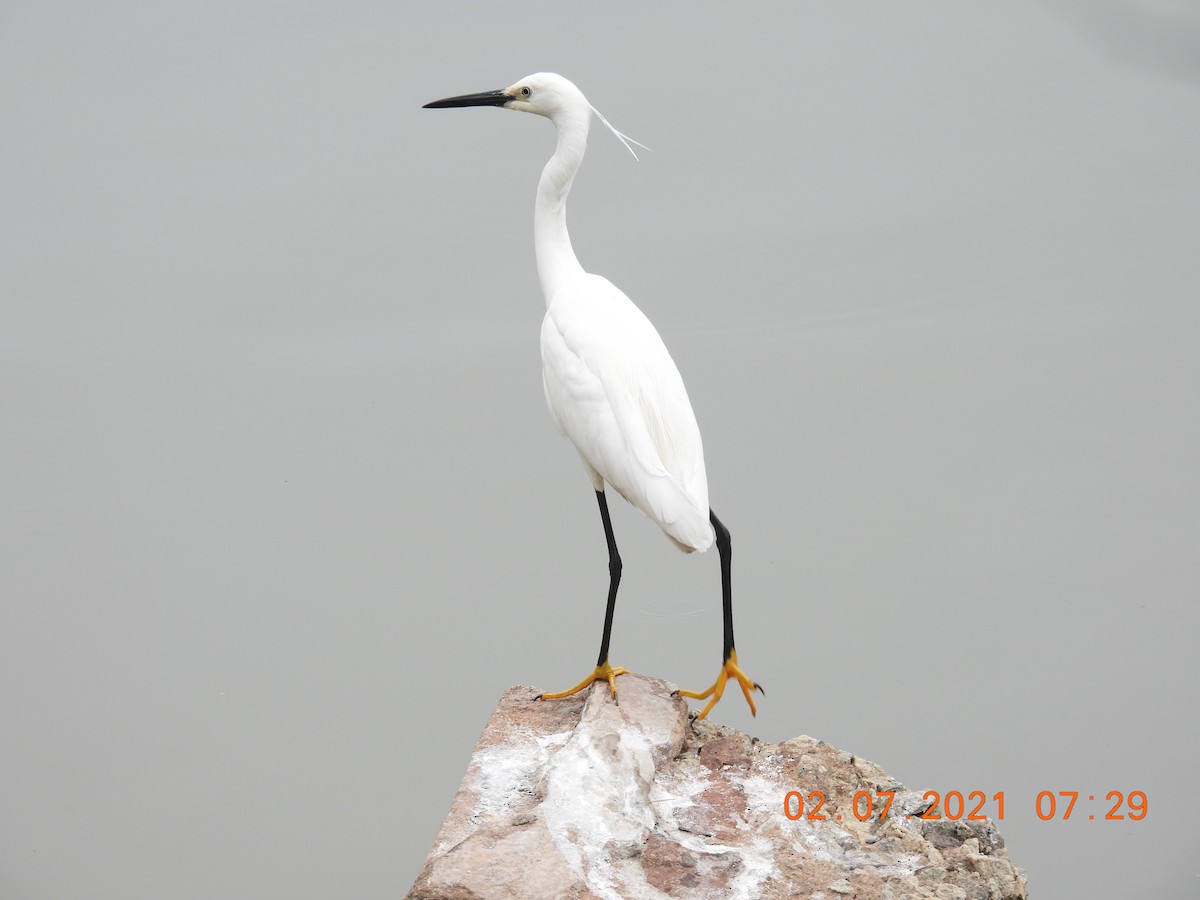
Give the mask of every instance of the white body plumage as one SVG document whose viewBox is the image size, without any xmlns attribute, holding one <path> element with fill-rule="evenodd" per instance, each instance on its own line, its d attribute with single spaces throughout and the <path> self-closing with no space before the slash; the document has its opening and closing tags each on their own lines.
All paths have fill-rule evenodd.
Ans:
<svg viewBox="0 0 1200 900">
<path fill-rule="evenodd" d="M 676 546 L 687 552 L 708 550 L 714 539 L 700 432 L 681 375 L 654 326 L 626 295 L 604 278 L 584 271 L 574 254 L 565 223 L 565 201 L 585 152 L 592 107 L 574 84 L 558 75 L 540 74 L 524 79 L 514 91 L 532 86 L 534 101 L 514 100 L 509 106 L 549 116 L 558 128 L 557 150 L 542 172 L 535 204 L 535 246 L 539 276 L 547 307 L 541 333 L 544 389 L 549 410 L 559 430 L 575 447 L 597 491 L 607 483 L 659 525 Z"/>
<path fill-rule="evenodd" d="M 646 316 L 618 289 L 601 276 L 582 273 L 551 296 L 541 332 L 544 389 L 549 410 L 559 430 L 575 447 L 597 491 L 606 483 L 653 520 L 682 551 L 707 550 L 715 537 L 709 519 L 708 491 L 700 433 L 683 381 L 661 338 Z"/>
</svg>

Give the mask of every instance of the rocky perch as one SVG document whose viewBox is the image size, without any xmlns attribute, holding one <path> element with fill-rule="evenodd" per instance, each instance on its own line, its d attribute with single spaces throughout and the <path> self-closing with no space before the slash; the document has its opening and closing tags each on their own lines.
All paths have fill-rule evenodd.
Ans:
<svg viewBox="0 0 1200 900">
<path fill-rule="evenodd" d="M 642 900 L 646 898 L 781 898 L 917 900 L 1018 900 L 1027 896 L 1025 874 L 1007 859 L 1003 841 L 992 820 L 926 820 L 919 817 L 930 805 L 921 792 L 910 791 L 874 764 L 806 736 L 771 746 L 724 726 L 690 720 L 688 709 L 665 682 L 631 674 L 619 678 L 619 706 L 601 684 L 566 701 L 532 702 L 537 690 L 517 686 L 505 692 L 476 746 L 470 765 L 409 898 L 413 900 L 540 900 Z M 802 817 L 794 794 L 785 814 L 785 795 L 802 791 L 806 805 Z M 860 791 L 858 815 L 866 815 L 868 795 L 874 809 L 864 822 L 855 817 L 853 802 Z M 878 792 L 895 792 L 888 814 L 880 819 L 884 798 Z M 816 790 L 826 797 L 816 810 Z"/>
</svg>

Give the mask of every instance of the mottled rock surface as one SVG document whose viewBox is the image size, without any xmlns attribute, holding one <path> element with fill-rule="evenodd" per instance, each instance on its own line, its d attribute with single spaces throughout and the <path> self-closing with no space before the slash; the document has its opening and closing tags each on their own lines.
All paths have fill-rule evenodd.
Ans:
<svg viewBox="0 0 1200 900">
<path fill-rule="evenodd" d="M 479 741 L 466 774 L 409 898 L 413 900 L 557 900 L 703 898 L 859 900 L 1019 900 L 1026 897 L 1025 875 L 1007 860 L 1003 841 L 992 821 L 921 820 L 929 805 L 922 793 L 908 790 L 875 765 L 806 736 L 772 746 L 720 725 L 690 721 L 686 703 L 671 696 L 672 684 L 635 675 L 619 678 L 620 706 L 613 703 L 604 684 L 566 700 L 534 703 L 535 689 L 515 686 L 504 694 Z M 803 791 L 806 815 L 793 820 L 784 811 L 788 791 Z M 852 805 L 857 792 L 870 794 L 874 812 L 864 821 L 857 820 Z M 811 819 L 813 791 L 823 792 L 822 820 Z M 882 790 L 896 794 L 887 816 L 881 819 Z M 858 814 L 866 815 L 866 796 L 861 796 Z M 789 814 L 799 813 L 793 796 Z"/>
</svg>

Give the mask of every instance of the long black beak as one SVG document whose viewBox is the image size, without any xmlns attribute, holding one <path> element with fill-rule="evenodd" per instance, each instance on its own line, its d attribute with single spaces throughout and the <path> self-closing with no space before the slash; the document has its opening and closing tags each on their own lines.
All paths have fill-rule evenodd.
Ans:
<svg viewBox="0 0 1200 900">
<path fill-rule="evenodd" d="M 502 107 L 514 98 L 503 90 L 494 91 L 456 96 L 431 102 L 424 105 L 423 108 L 450 108 L 480 106 L 491 106 Z"/>
</svg>

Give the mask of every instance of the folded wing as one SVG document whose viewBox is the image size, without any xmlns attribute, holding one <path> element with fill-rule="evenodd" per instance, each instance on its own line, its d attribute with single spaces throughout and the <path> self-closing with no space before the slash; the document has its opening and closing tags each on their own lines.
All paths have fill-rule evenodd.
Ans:
<svg viewBox="0 0 1200 900">
<path fill-rule="evenodd" d="M 594 480 L 600 478 L 655 521 L 682 551 L 705 550 L 713 543 L 713 531 L 708 519 L 708 493 L 701 437 L 682 378 L 654 326 L 623 293 L 602 277 L 588 275 L 558 295 L 548 309 L 542 328 L 543 377 L 547 403 L 558 427 L 576 448 Z"/>
</svg>

